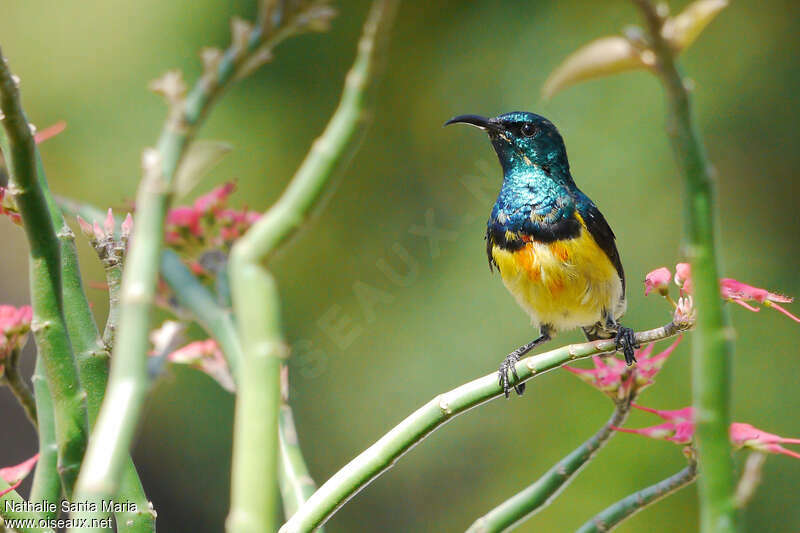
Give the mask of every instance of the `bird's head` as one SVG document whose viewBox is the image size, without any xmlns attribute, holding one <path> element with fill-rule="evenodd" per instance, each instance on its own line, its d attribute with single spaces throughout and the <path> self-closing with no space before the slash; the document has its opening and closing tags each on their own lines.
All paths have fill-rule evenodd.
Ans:
<svg viewBox="0 0 800 533">
<path fill-rule="evenodd" d="M 491 118 L 474 115 L 460 115 L 446 122 L 445 125 L 459 123 L 472 125 L 486 131 L 506 174 L 510 172 L 523 170 L 527 167 L 538 168 L 548 175 L 552 173 L 569 177 L 569 169 L 565 146 L 562 137 L 552 122 L 541 116 L 533 113 L 517 111 L 504 114 Z"/>
</svg>

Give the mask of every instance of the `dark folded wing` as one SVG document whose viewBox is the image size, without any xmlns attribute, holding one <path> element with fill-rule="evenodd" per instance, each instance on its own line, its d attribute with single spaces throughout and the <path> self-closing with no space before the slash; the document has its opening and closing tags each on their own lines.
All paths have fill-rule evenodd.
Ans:
<svg viewBox="0 0 800 533">
<path fill-rule="evenodd" d="M 588 230 L 597 243 L 606 254 L 614 266 L 622 282 L 622 297 L 624 300 L 625 288 L 625 279 L 623 267 L 621 261 L 615 242 L 615 236 L 607 221 L 597 207 L 590 201 L 580 206 L 578 210 L 582 217 Z"/>
</svg>

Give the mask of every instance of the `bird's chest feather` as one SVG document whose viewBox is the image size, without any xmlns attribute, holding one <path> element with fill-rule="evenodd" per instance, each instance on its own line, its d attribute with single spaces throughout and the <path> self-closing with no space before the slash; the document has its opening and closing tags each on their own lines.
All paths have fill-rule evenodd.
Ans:
<svg viewBox="0 0 800 533">
<path fill-rule="evenodd" d="M 611 262 L 582 223 L 577 237 L 544 243 L 523 237 L 525 245 L 515 250 L 494 243 L 491 253 L 506 286 L 518 302 L 530 315 L 534 323 L 551 325 L 557 330 L 566 330 L 593 324 L 603 318 L 604 310 L 614 311 L 622 296 L 622 286 L 619 276 Z"/>
</svg>

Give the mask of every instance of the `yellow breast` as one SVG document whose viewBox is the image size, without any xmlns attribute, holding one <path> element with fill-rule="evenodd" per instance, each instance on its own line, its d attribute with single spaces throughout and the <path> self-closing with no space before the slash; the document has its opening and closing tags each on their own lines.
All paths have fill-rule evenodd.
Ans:
<svg viewBox="0 0 800 533">
<path fill-rule="evenodd" d="M 606 309 L 618 318 L 624 311 L 624 303 L 620 302 L 622 294 L 622 284 L 614 266 L 580 220 L 583 226 L 579 235 L 575 238 L 548 243 L 528 242 L 522 248 L 512 252 L 493 245 L 492 254 L 505 285 L 518 302 L 530 315 L 535 325 L 548 324 L 558 331 L 592 325 L 604 318 L 603 314 Z"/>
</svg>

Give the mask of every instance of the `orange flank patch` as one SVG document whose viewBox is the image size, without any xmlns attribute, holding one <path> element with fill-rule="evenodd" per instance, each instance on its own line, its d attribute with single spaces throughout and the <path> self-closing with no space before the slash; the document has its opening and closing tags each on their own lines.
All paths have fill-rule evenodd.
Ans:
<svg viewBox="0 0 800 533">
<path fill-rule="evenodd" d="M 532 280 L 536 280 L 540 279 L 541 275 L 540 269 L 536 263 L 536 257 L 532 249 L 532 245 L 529 243 L 522 248 L 513 253 L 514 260 L 519 270 L 527 274 L 527 277 Z"/>
<path fill-rule="evenodd" d="M 566 246 L 560 242 L 557 241 L 550 243 L 549 247 L 552 254 L 562 261 L 566 261 L 569 257 L 569 253 Z"/>
</svg>

